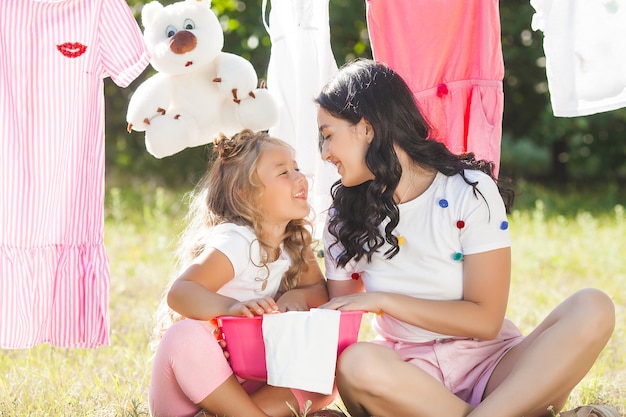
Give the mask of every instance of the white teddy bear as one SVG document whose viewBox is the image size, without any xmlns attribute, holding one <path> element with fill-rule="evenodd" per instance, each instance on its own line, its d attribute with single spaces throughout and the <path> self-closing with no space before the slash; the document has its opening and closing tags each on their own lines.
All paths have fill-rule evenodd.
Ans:
<svg viewBox="0 0 626 417">
<path fill-rule="evenodd" d="M 258 79 L 252 64 L 240 56 L 223 52 L 224 39 L 221 26 L 211 7 L 211 0 L 183 0 L 164 7 L 156 0 L 145 5 L 142 10 L 142 23 L 144 27 L 144 39 L 151 58 L 151 64 L 158 72 L 140 85 L 130 99 L 127 114 L 128 130 L 145 131 L 146 148 L 154 157 L 161 158 L 177 153 L 188 147 L 193 147 L 210 143 L 220 133 L 231 135 L 245 128 L 256 131 L 267 130 L 277 124 L 279 112 L 277 102 L 267 89 L 257 87 Z"/>
</svg>

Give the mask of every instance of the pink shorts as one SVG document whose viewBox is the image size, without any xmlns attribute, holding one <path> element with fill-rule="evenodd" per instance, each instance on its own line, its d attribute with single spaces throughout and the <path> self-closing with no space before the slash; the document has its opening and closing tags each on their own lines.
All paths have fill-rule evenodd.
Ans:
<svg viewBox="0 0 626 417">
<path fill-rule="evenodd" d="M 374 340 L 373 343 L 389 347 L 407 362 L 414 364 L 442 383 L 459 398 L 473 406 L 477 405 L 481 402 L 487 384 L 495 367 L 506 353 L 513 347 L 520 343 L 524 338 L 518 328 L 511 322 L 505 319 L 503 326 L 498 336 L 492 340 L 459 339 L 461 338 L 441 339 L 424 343 L 409 343 L 380 339 Z"/>
<path fill-rule="evenodd" d="M 148 396 L 150 415 L 162 417 L 167 416 L 192 417 L 200 410 L 199 403 L 221 385 L 234 373 L 213 333 L 214 327 L 210 322 L 185 319 L 174 324 L 165 332 L 153 359 L 153 366 Z M 291 389 L 302 411 L 307 400 L 312 401 L 312 410 L 320 409 L 331 403 L 336 395 L 336 388 L 331 396 L 294 389 Z M 263 386 L 264 382 L 248 381 L 238 378 L 246 392 L 251 393 Z"/>
</svg>

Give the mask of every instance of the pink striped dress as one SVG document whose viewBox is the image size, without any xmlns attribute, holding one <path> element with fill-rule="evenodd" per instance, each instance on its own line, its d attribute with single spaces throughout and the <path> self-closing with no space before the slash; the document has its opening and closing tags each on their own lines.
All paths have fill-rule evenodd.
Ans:
<svg viewBox="0 0 626 417">
<path fill-rule="evenodd" d="M 104 161 L 104 77 L 111 77 L 117 85 L 125 87 L 140 74 L 149 62 L 140 30 L 127 4 L 122 0 L 0 0 L 0 348 L 26 348 L 43 343 L 64 347 L 93 347 L 109 344 L 109 264 L 103 243 Z"/>
</svg>

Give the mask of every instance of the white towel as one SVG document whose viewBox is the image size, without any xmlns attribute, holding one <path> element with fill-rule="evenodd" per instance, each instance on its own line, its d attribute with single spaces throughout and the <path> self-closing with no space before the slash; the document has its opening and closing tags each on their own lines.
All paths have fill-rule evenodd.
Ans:
<svg viewBox="0 0 626 417">
<path fill-rule="evenodd" d="M 337 354 L 337 348 L 339 331 L 340 311 L 323 309 L 312 309 L 308 311 L 296 311 L 264 315 L 262 327 L 266 353 L 267 379 L 268 385 L 300 389 L 328 395 L 332 393 L 334 382 Z"/>
</svg>

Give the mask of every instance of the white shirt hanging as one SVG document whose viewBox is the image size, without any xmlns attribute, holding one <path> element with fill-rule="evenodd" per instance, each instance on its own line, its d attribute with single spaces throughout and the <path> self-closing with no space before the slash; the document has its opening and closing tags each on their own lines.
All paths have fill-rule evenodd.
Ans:
<svg viewBox="0 0 626 417">
<path fill-rule="evenodd" d="M 626 107 L 626 48 L 623 43 L 626 38 L 626 0 L 530 0 L 530 4 L 536 11 L 531 24 L 533 30 L 541 30 L 544 35 L 543 45 L 546 59 L 546 72 L 554 116 L 570 117 L 587 115 Z"/>
<path fill-rule="evenodd" d="M 278 124 L 270 130 L 270 134 L 290 143 L 296 149 L 296 159 L 302 172 L 309 176 L 311 187 L 309 198 L 315 214 L 314 224 L 316 237 L 321 237 L 326 211 L 331 204 L 330 187 L 339 177 L 331 165 L 322 161 L 318 147 L 317 107 L 314 100 L 324 86 L 337 71 L 337 67 L 330 44 L 329 0 L 272 0 L 269 15 L 269 26 L 265 21 L 268 0 L 264 0 L 262 8 L 264 22 L 272 43 L 267 79 L 267 87 L 279 101 L 280 119 Z"/>
</svg>

